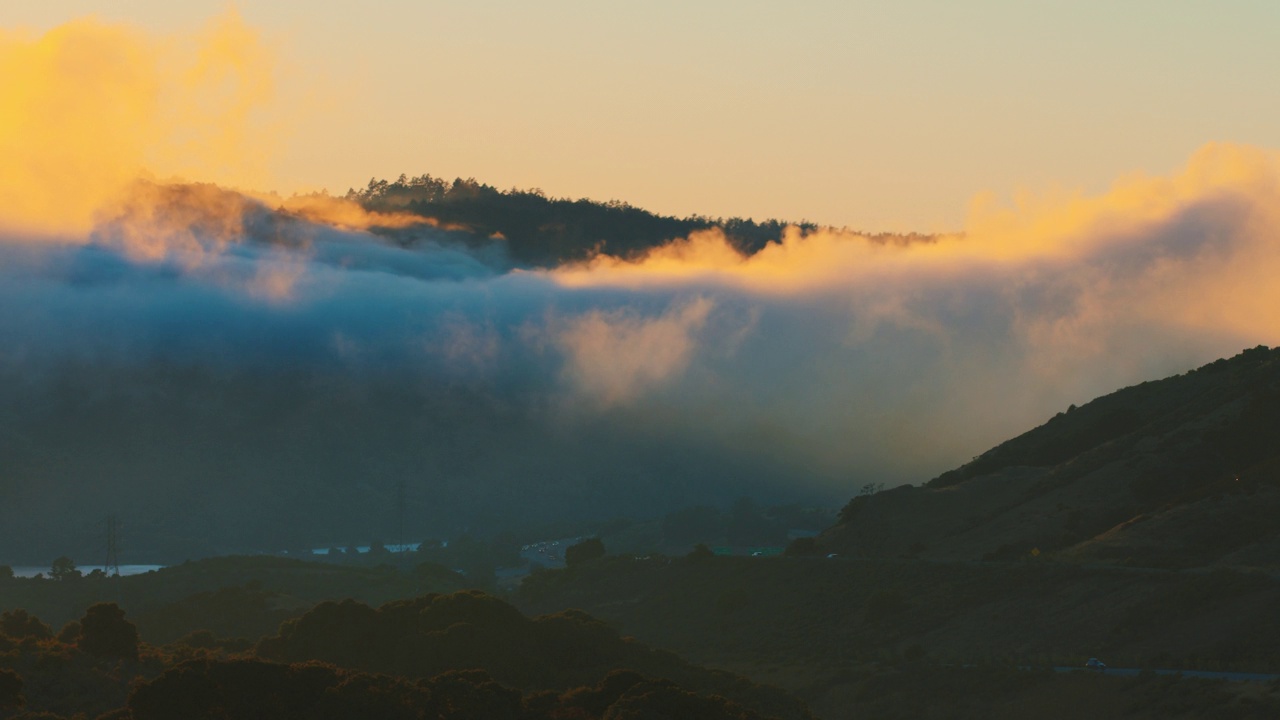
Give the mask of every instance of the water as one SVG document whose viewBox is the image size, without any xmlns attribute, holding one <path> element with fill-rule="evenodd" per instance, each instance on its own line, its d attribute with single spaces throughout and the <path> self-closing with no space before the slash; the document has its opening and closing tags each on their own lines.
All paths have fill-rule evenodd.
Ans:
<svg viewBox="0 0 1280 720">
<path fill-rule="evenodd" d="M 409 543 L 404 545 L 394 544 L 387 544 L 384 546 L 390 553 L 411 552 L 418 552 L 421 543 Z M 344 553 L 349 552 L 350 548 L 346 546 L 332 546 L 334 547 L 313 548 L 310 552 L 314 555 L 328 555 L 332 549 L 336 549 Z M 369 553 L 371 546 L 365 545 L 354 547 L 355 551 L 361 554 Z M 447 547 L 447 542 L 442 546 Z"/>
<path fill-rule="evenodd" d="M 137 575 L 162 569 L 164 565 L 147 565 L 136 564 L 132 565 L 120 565 L 119 568 L 121 576 Z M 48 578 L 50 567 L 18 566 L 12 569 L 16 577 L 30 578 L 42 573 Z M 104 566 L 96 565 L 76 566 L 83 575 L 87 575 L 95 570 L 107 571 Z"/>
</svg>

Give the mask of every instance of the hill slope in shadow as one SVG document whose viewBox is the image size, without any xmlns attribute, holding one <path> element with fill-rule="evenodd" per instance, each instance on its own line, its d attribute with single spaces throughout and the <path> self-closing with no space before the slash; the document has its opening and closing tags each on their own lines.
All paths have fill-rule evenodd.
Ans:
<svg viewBox="0 0 1280 720">
<path fill-rule="evenodd" d="M 1270 520 L 1280 511 L 1280 351 L 1260 346 L 1184 374 L 1126 388 L 1071 409 L 919 487 L 906 486 L 854 498 L 841 512 L 840 523 L 819 537 L 820 551 L 870 557 L 915 557 L 940 560 L 1010 560 L 1051 555 L 1067 560 L 1169 568 L 1224 566 L 1280 569 L 1280 527 Z"/>
</svg>

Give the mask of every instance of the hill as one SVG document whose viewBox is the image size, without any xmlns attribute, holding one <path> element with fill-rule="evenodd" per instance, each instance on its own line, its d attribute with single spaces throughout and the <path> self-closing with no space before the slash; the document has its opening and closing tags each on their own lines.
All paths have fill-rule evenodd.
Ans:
<svg viewBox="0 0 1280 720">
<path fill-rule="evenodd" d="M 1046 423 L 992 449 L 920 487 L 906 486 L 856 497 L 841 511 L 839 524 L 820 535 L 814 551 L 870 557 L 914 557 L 939 560 L 1009 560 L 1051 555 L 1065 560 L 1166 568 L 1223 566 L 1280 570 L 1280 527 L 1272 521 L 1280 510 L 1280 351 L 1260 346 L 1178 376 L 1128 387 L 1057 415 Z"/>
<path fill-rule="evenodd" d="M 927 657 L 935 669 L 900 673 L 924 684 L 894 700 L 899 710 L 919 695 L 951 692 L 925 684 L 946 674 L 937 668 L 1080 666 L 1088 656 L 1104 657 L 1113 667 L 1280 670 L 1280 623 L 1280 530 L 1270 521 L 1280 506 L 1280 351 L 1261 346 L 1179 376 L 1126 388 L 1067 411 L 926 484 L 862 493 L 842 510 L 838 523 L 815 538 L 795 541 L 784 558 L 610 558 L 588 566 L 532 575 L 519 590 L 516 603 L 529 614 L 579 607 L 645 642 L 671 649 L 698 663 L 730 670 L 795 691 L 822 717 L 867 711 L 880 683 L 865 669 Z M 996 695 L 974 688 L 956 695 L 964 702 L 985 702 Z"/>
<path fill-rule="evenodd" d="M 789 225 L 812 231 L 818 227 L 814 223 L 697 216 L 681 218 L 656 214 L 620 201 L 599 202 L 587 199 L 550 198 L 539 189 L 504 191 L 475 180 L 458 178 L 450 182 L 426 174 L 411 178 L 403 174 L 395 182 L 374 178 L 361 190 L 350 189 L 345 197 L 374 212 L 410 212 L 432 220 L 437 227 L 449 229 L 457 238 L 473 244 L 484 244 L 498 238 L 517 265 L 547 267 L 587 258 L 599 252 L 628 258 L 697 231 L 719 229 L 740 252 L 750 255 L 772 241 L 779 241 Z M 904 242 L 931 241 L 934 235 L 867 234 L 875 242 Z"/>
</svg>

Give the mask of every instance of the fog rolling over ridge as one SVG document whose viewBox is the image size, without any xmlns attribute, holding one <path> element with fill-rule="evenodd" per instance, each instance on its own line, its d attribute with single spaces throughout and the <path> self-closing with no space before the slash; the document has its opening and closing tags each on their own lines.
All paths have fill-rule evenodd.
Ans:
<svg viewBox="0 0 1280 720">
<path fill-rule="evenodd" d="M 139 537 L 188 553 L 377 537 L 388 533 L 395 482 L 410 483 L 411 532 L 437 536 L 555 519 L 651 513 L 746 494 L 769 500 L 842 500 L 861 482 L 921 482 L 1064 408 L 1116 387 L 1183 370 L 1277 335 L 1276 162 L 1258 150 L 1210 146 L 1175 178 L 1134 180 L 1103 197 L 997 212 L 978 211 L 966 235 L 898 246 L 836 231 L 796 232 L 750 257 L 742 257 L 713 232 L 679 240 L 632 260 L 607 257 L 542 271 L 508 267 L 500 239 L 479 249 L 448 244 L 448 236 L 425 223 L 375 235 L 319 222 L 212 186 L 138 186 L 131 200 L 80 238 L 8 234 L 0 250 L 1 483 L 6 546 L 39 556 L 69 544 L 90 546 L 106 511 L 123 513 Z"/>
<path fill-rule="evenodd" d="M 919 242 L 886 242 L 843 230 L 796 230 L 747 257 L 713 229 L 628 257 L 607 256 L 543 269 L 517 267 L 503 237 L 461 239 L 447 224 L 404 212 L 380 213 L 345 200 L 223 190 L 251 182 L 253 162 L 269 145 L 250 111 L 270 95 L 270 54 L 232 12 L 190 43 L 165 42 L 84 20 L 32 41 L 0 36 L 0 72 L 27 80 L 4 86 L 0 180 L 0 547 L 16 561 L 98 551 L 105 514 L 120 513 L 137 554 L 185 555 L 393 538 L 395 485 L 408 482 L 410 538 L 494 531 L 564 519 L 654 515 L 683 505 L 732 500 L 844 502 L 863 482 L 921 482 L 1066 408 L 1118 387 L 1184 370 L 1280 337 L 1280 162 L 1270 150 L 1206 145 L 1172 178 L 1124 178 L 1103 196 L 1022 197 L 1012 208 L 979 199 L 962 234 Z M 157 179 L 171 175 L 223 181 L 223 187 Z M 169 59 L 175 48 L 200 49 L 195 60 Z M 106 97 L 120 112 L 101 113 Z"/>
</svg>

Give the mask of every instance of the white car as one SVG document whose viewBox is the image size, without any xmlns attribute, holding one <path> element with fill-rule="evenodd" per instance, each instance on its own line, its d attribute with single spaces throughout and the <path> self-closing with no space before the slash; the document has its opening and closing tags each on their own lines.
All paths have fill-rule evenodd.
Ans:
<svg viewBox="0 0 1280 720">
<path fill-rule="evenodd" d="M 1105 671 L 1107 668 L 1106 664 L 1095 658 L 1089 658 L 1085 664 L 1085 667 L 1090 670 L 1100 671 Z"/>
</svg>

